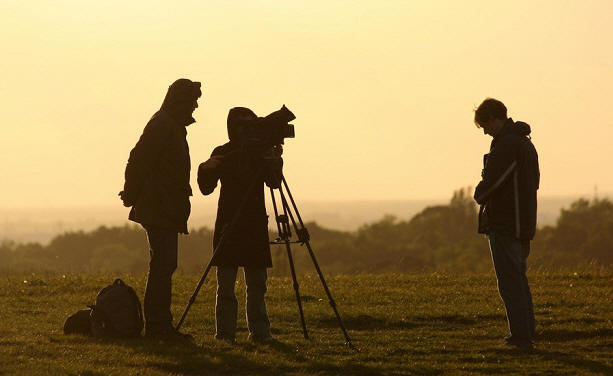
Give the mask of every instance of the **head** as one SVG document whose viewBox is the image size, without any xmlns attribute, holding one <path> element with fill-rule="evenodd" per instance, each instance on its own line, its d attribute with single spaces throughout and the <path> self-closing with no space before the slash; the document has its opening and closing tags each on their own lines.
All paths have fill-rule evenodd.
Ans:
<svg viewBox="0 0 613 376">
<path fill-rule="evenodd" d="M 168 112 L 181 123 L 186 126 L 194 122 L 192 115 L 196 108 L 198 108 L 198 99 L 202 95 L 200 82 L 196 82 L 183 78 L 182 78 L 177 80 L 169 86 L 169 88 L 161 108 L 162 109 Z"/>
<path fill-rule="evenodd" d="M 474 121 L 476 126 L 483 129 L 484 134 L 494 137 L 499 133 L 507 119 L 507 109 L 501 101 L 491 98 L 486 98 L 475 111 Z"/>
<path fill-rule="evenodd" d="M 258 118 L 254 112 L 248 108 L 242 107 L 234 107 L 229 111 L 227 119 L 227 127 L 229 139 L 232 141 L 236 141 L 240 139 L 243 133 L 244 133 L 243 128 L 248 125 L 249 122 L 254 120 Z"/>
</svg>

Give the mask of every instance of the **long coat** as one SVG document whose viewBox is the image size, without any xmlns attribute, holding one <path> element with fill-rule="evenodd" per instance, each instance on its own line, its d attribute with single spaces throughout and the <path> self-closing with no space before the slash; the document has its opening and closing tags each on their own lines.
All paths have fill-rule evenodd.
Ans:
<svg viewBox="0 0 613 376">
<path fill-rule="evenodd" d="M 189 183 L 190 177 L 190 159 L 185 126 L 180 124 L 164 110 L 160 110 L 151 119 L 146 126 L 139 140 L 131 152 L 125 171 L 124 194 L 126 201 L 133 204 L 129 215 L 129 219 L 147 226 L 155 226 L 187 234 L 187 222 L 190 212 L 190 204 L 189 197 L 193 194 Z"/>
<path fill-rule="evenodd" d="M 221 188 L 214 234 L 213 247 L 218 250 L 213 260 L 213 265 L 221 266 L 271 267 L 272 263 L 268 233 L 268 217 L 266 213 L 265 203 L 264 184 L 276 186 L 273 176 L 280 176 L 282 163 L 280 159 L 273 165 L 266 161 L 256 152 L 242 149 L 232 141 L 214 149 L 210 159 L 200 165 L 198 171 L 198 182 L 201 192 L 206 195 L 212 193 L 217 186 L 217 182 L 221 180 Z M 242 209 L 234 225 L 230 225 L 242 204 Z M 223 244 L 217 249 L 223 236 Z"/>
</svg>

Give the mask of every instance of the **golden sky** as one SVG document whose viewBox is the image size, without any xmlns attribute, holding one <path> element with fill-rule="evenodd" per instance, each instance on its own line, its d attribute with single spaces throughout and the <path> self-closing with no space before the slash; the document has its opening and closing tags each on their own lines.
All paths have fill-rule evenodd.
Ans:
<svg viewBox="0 0 613 376">
<path fill-rule="evenodd" d="M 146 122 L 159 107 L 169 84 L 180 76 L 204 82 L 204 94 L 188 132 L 192 158 L 192 186 L 196 189 L 195 170 L 216 145 L 226 142 L 225 114 L 233 106 L 248 106 L 262 116 L 285 104 L 296 113 L 296 138 L 285 142 L 286 178 L 298 199 L 323 200 L 447 198 L 457 188 L 478 183 L 482 158 L 491 140 L 472 125 L 473 110 L 487 95 L 504 101 L 512 118 L 532 124 L 534 142 L 540 154 L 542 180 L 540 195 L 592 194 L 596 185 L 600 192 L 613 192 L 613 122 L 610 115 L 613 102 L 613 1 L 307 1 L 276 1 L 4 0 L 0 2 L 0 93 L 2 132 L 0 153 L 1 207 L 84 205 L 121 205 L 115 194 L 122 188 L 125 163 Z M 213 200 L 196 193 L 192 201 Z"/>
</svg>

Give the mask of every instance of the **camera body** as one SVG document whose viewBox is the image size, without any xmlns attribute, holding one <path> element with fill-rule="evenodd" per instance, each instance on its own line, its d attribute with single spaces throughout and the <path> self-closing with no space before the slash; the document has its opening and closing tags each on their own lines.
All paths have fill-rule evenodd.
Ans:
<svg viewBox="0 0 613 376">
<path fill-rule="evenodd" d="M 294 115 L 284 104 L 281 109 L 270 114 L 263 118 L 259 117 L 249 121 L 245 125 L 243 130 L 244 134 L 244 139 L 247 144 L 258 145 L 265 147 L 284 144 L 284 138 L 295 138 L 294 126 L 288 123 L 296 118 Z"/>
</svg>

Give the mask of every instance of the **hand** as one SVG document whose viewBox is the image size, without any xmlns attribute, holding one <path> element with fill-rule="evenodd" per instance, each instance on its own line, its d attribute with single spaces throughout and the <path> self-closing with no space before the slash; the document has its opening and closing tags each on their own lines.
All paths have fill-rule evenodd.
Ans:
<svg viewBox="0 0 613 376">
<path fill-rule="evenodd" d="M 280 144 L 273 146 L 272 151 L 272 153 L 275 158 L 279 158 L 282 156 L 283 152 L 283 146 Z"/>
</svg>

